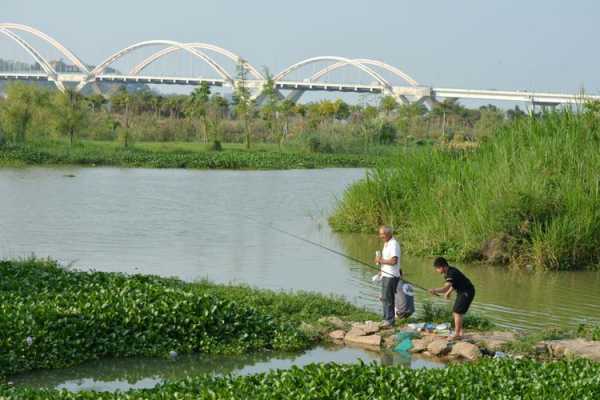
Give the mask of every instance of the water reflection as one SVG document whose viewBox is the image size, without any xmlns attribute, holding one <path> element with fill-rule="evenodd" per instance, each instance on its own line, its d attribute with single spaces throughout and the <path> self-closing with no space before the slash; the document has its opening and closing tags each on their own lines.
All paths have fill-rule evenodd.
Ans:
<svg viewBox="0 0 600 400">
<path fill-rule="evenodd" d="M 355 363 L 361 360 L 367 363 L 375 362 L 387 365 L 403 365 L 413 368 L 444 368 L 443 364 L 396 353 L 376 353 L 349 347 L 319 347 L 300 354 L 266 353 L 238 356 L 181 356 L 174 360 L 166 359 L 125 359 L 103 360 L 87 363 L 73 368 L 45 371 L 38 371 L 24 375 L 13 377 L 12 381 L 17 385 L 35 388 L 55 388 L 73 391 L 91 390 L 100 391 L 109 391 L 151 388 L 167 380 L 175 380 L 208 373 L 223 375 L 231 373 L 239 375 L 247 375 L 265 372 L 275 369 L 288 369 L 294 366 L 303 366 L 311 363 L 334 362 L 341 364 Z"/>
<path fill-rule="evenodd" d="M 482 265 L 466 265 L 457 265 L 468 275 L 477 288 L 477 294 L 472 309 L 476 312 L 488 316 L 501 326 L 519 329 L 536 329 L 552 326 L 577 326 L 583 323 L 600 323 L 600 298 L 597 291 L 600 286 L 600 275 L 596 272 L 576 272 L 542 273 Z M 440 275 L 436 273 L 431 266 L 432 260 L 403 256 L 403 268 L 407 279 L 427 288 L 438 287 L 443 283 Z M 351 255 L 366 260 L 370 259 L 380 243 L 371 235 L 337 235 L 340 246 Z M 443 305 L 442 299 L 429 297 L 421 291 L 417 291 L 418 304 L 427 299 Z M 353 268 L 362 270 L 362 280 L 366 282 L 372 271 L 363 266 L 354 266 Z M 371 291 L 377 293 L 378 288 L 372 286 Z"/>
</svg>

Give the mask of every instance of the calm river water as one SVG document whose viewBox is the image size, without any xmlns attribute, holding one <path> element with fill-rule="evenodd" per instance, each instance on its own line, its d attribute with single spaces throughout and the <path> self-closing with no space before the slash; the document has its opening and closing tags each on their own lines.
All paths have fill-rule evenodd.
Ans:
<svg viewBox="0 0 600 400">
<path fill-rule="evenodd" d="M 287 171 L 215 171 L 91 168 L 29 169 L 0 170 L 0 258 L 24 257 L 33 254 L 39 257 L 51 257 L 83 269 L 176 276 L 190 281 L 204 278 L 221 283 L 243 283 L 263 288 L 314 291 L 341 295 L 358 304 L 378 309 L 378 288 L 370 281 L 373 271 L 316 247 L 281 234 L 254 220 L 261 221 L 365 260 L 370 260 L 379 244 L 374 236 L 333 234 L 327 225 L 327 216 L 348 185 L 364 176 L 364 169 L 295 170 Z M 529 273 L 485 266 L 461 266 L 477 286 L 475 310 L 488 316 L 501 326 L 528 329 L 559 325 L 573 326 L 583 322 L 600 321 L 600 273 Z M 408 279 L 426 287 L 441 284 L 441 279 L 430 266 L 431 261 L 404 257 L 403 266 Z"/>
<path fill-rule="evenodd" d="M 200 171 L 99 168 L 29 168 L 14 170 L 0 170 L 0 258 L 50 257 L 78 268 L 174 276 L 190 281 L 206 278 L 220 283 L 242 283 L 269 289 L 302 290 L 341 295 L 353 302 L 378 310 L 378 287 L 371 282 L 372 270 L 270 229 L 269 224 L 365 260 L 370 260 L 379 245 L 374 235 L 341 235 L 332 233 L 327 224 L 327 216 L 348 185 L 364 176 L 364 169 L 346 169 L 272 171 Z M 162 381 L 206 372 L 247 374 L 315 362 L 355 362 L 359 359 L 387 363 L 402 363 L 416 367 L 441 366 L 417 359 L 399 360 L 398 355 L 369 353 L 362 350 L 317 348 L 300 355 L 265 355 L 231 358 L 188 357 L 175 360 L 103 360 L 67 370 L 41 371 L 14 378 L 17 384 L 39 387 L 55 387 L 71 389 L 118 390 L 151 387 Z M 583 322 L 600 321 L 600 273 L 570 273 L 536 274 L 491 267 L 461 265 L 477 286 L 475 310 L 486 315 L 502 326 L 519 329 L 535 329 L 547 326 L 573 326 Z M 409 280 L 426 287 L 441 284 L 441 278 L 432 271 L 429 260 L 404 257 L 403 267 Z M 423 300 L 424 294 L 418 292 L 418 300 Z"/>
</svg>

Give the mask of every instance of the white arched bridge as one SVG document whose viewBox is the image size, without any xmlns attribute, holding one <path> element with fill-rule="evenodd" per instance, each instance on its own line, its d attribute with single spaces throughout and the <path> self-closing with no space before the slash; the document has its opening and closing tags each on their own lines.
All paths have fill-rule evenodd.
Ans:
<svg viewBox="0 0 600 400">
<path fill-rule="evenodd" d="M 51 82 L 61 91 L 71 88 L 81 90 L 89 85 L 97 90 L 101 83 L 124 84 L 198 85 L 204 82 L 211 86 L 234 87 L 243 83 L 234 67 L 243 66 L 246 75 L 243 82 L 252 92 L 255 97 L 259 97 L 267 77 L 240 55 L 215 45 L 204 43 L 184 43 L 167 40 L 154 40 L 137 43 L 118 51 L 96 66 L 92 68 L 55 39 L 36 29 L 25 25 L 12 23 L 0 23 L 0 36 L 13 42 L 31 58 L 37 68 L 27 71 L 0 71 L 0 80 L 14 80 Z M 321 91 L 380 94 L 392 96 L 402 103 L 421 102 L 432 103 L 444 98 L 453 98 L 494 101 L 526 102 L 535 105 L 579 104 L 588 100 L 600 100 L 600 96 L 577 94 L 545 93 L 537 92 L 438 88 L 420 84 L 406 73 L 398 68 L 378 60 L 327 56 L 305 59 L 272 76 L 275 88 L 279 91 L 289 91 L 288 98 L 296 102 L 306 91 Z M 212 71 L 213 77 L 148 74 L 149 67 L 163 59 L 177 53 L 183 53 L 203 63 Z M 46 57 L 28 41 L 25 35 L 30 35 L 59 53 L 60 57 L 70 63 L 68 71 L 61 71 Z M 333 81 L 325 80 L 335 72 L 347 68 L 355 69 L 369 79 L 369 83 Z M 116 73 L 115 64 L 144 50 L 152 52 L 125 72 Z M 293 75 L 304 72 L 304 77 L 293 79 Z M 305 73 L 311 65 L 314 70 L 309 74 Z"/>
</svg>

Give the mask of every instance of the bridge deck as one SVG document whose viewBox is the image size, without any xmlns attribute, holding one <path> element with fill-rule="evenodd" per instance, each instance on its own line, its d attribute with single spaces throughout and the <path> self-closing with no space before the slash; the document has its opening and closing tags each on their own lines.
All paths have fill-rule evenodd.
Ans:
<svg viewBox="0 0 600 400">
<path fill-rule="evenodd" d="M 275 86 L 278 90 L 309 91 L 349 92 L 356 93 L 387 93 L 417 100 L 425 98 L 453 98 L 492 101 L 526 102 L 537 104 L 579 104 L 591 100 L 600 101 L 600 96 L 583 94 L 572 94 L 537 92 L 519 91 L 436 88 L 424 86 L 407 86 L 388 88 L 377 85 L 299 81 L 276 81 Z M 196 86 L 205 82 L 212 86 L 232 86 L 231 82 L 221 79 L 160 76 L 133 76 L 112 74 L 106 74 L 96 77 L 95 82 L 103 82 L 129 84 L 133 83 L 171 85 L 189 85 Z M 60 74 L 55 78 L 51 78 L 47 75 L 42 73 L 22 73 L 0 72 L 0 80 L 43 81 L 55 81 L 79 83 L 88 78 L 83 74 Z M 261 90 L 263 82 L 252 80 L 246 83 L 250 89 Z"/>
</svg>

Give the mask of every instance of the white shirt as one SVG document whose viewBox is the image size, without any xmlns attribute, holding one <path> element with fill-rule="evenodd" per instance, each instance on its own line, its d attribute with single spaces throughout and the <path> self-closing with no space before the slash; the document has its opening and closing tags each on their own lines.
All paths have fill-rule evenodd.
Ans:
<svg viewBox="0 0 600 400">
<path fill-rule="evenodd" d="M 393 257 L 397 257 L 397 263 L 393 265 L 382 264 L 381 267 L 382 277 L 400 277 L 400 261 L 401 251 L 400 246 L 397 240 L 393 237 L 386 242 L 383 247 L 382 254 L 382 258 L 386 260 L 392 259 Z"/>
</svg>

